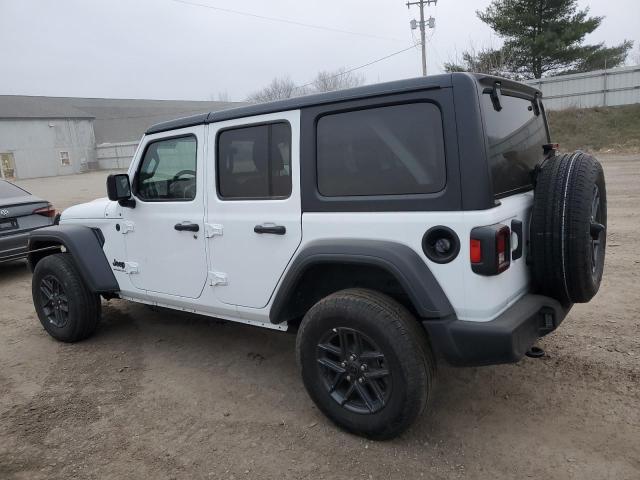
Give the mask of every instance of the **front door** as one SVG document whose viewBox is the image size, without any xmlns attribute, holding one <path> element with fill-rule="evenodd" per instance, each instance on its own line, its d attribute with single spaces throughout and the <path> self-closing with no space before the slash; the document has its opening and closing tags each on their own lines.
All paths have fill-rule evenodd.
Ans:
<svg viewBox="0 0 640 480">
<path fill-rule="evenodd" d="M 153 135 L 145 138 L 140 150 L 142 154 L 139 161 L 135 162 L 130 173 L 133 195 L 136 201 L 135 208 L 124 208 L 124 224 L 127 259 L 126 268 L 135 287 L 141 290 L 197 299 L 201 295 L 207 276 L 204 228 L 204 167 L 203 163 L 204 125 L 171 132 L 171 136 Z"/>
<path fill-rule="evenodd" d="M 207 218 L 212 271 L 210 277 L 217 299 L 224 303 L 253 308 L 262 308 L 266 306 L 280 278 L 301 242 L 301 215 L 299 161 L 299 111 L 259 116 L 209 125 L 209 165 L 208 186 L 213 192 L 209 195 Z"/>
</svg>

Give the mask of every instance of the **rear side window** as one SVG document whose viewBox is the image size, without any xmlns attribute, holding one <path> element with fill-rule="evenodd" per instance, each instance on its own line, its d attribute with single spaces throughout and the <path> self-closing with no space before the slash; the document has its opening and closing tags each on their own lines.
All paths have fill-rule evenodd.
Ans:
<svg viewBox="0 0 640 480">
<path fill-rule="evenodd" d="M 373 108 L 327 115 L 320 118 L 317 125 L 317 170 L 319 191 L 324 197 L 422 194 L 438 192 L 444 188 L 446 179 L 446 169 L 441 112 L 438 107 L 430 103 L 417 103 Z"/>
<path fill-rule="evenodd" d="M 189 201 L 194 199 L 196 194 L 196 158 L 197 144 L 195 136 L 187 136 L 156 141 L 147 146 L 137 177 L 136 188 L 137 195 L 140 199 L 150 201 Z"/>
<path fill-rule="evenodd" d="M 535 108 L 531 100 L 501 94 L 500 101 L 502 109 L 498 112 L 494 108 L 489 94 L 482 94 L 482 101 L 483 114 L 489 149 L 488 154 L 493 183 L 494 195 L 500 197 L 528 189 L 532 187 L 532 171 L 536 165 L 543 160 L 543 145 L 549 142 L 543 112 L 539 109 Z"/>
<path fill-rule="evenodd" d="M 218 135 L 217 148 L 217 178 L 219 196 L 224 199 L 256 199 L 287 198 L 291 193 L 291 129 L 289 123 L 277 123 L 224 130 Z"/>
</svg>

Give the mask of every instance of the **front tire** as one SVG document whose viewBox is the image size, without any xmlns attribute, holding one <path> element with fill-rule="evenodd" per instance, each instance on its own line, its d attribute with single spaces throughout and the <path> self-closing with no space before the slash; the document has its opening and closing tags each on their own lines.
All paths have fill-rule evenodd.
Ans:
<svg viewBox="0 0 640 480">
<path fill-rule="evenodd" d="M 46 331 L 54 338 L 63 342 L 76 342 L 84 339 L 93 334 L 99 322 L 101 307 L 100 297 L 89 290 L 69 254 L 54 254 L 46 257 L 39 261 L 35 268 L 32 281 L 32 298 L 39 320 Z"/>
<path fill-rule="evenodd" d="M 388 296 L 366 289 L 349 289 L 332 294 L 315 304 L 304 317 L 297 337 L 296 350 L 304 384 L 310 396 L 321 411 L 340 427 L 350 432 L 379 440 L 393 438 L 407 429 L 424 410 L 434 381 L 435 363 L 424 331 L 414 317 L 400 304 Z"/>
</svg>

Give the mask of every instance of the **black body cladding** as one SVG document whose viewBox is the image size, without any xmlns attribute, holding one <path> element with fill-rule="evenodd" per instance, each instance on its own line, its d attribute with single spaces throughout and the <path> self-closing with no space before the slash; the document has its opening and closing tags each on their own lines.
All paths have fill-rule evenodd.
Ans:
<svg viewBox="0 0 640 480">
<path fill-rule="evenodd" d="M 317 241 L 311 244 L 298 255 L 289 269 L 278 290 L 271 309 L 270 318 L 272 323 L 279 323 L 286 319 L 281 317 L 286 304 L 305 271 L 313 265 L 325 263 L 337 263 L 345 265 L 368 265 L 378 267 L 390 273 L 406 291 L 417 314 L 422 318 L 444 318 L 453 315 L 454 311 L 446 295 L 424 261 L 410 247 L 398 243 L 363 239 L 354 240 L 337 239 Z"/>
<path fill-rule="evenodd" d="M 29 251 L 52 245 L 63 245 L 73 257 L 76 266 L 91 292 L 107 294 L 119 291 L 118 284 L 102 248 L 104 237 L 89 227 L 78 225 L 60 225 L 45 228 L 32 232 L 29 239 Z M 29 253 L 29 267 L 33 270 L 38 261 L 43 258 L 35 253 Z"/>
</svg>

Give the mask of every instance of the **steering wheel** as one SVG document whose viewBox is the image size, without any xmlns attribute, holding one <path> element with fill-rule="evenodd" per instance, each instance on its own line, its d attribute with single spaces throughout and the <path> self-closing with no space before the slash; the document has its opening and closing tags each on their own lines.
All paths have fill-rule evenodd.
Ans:
<svg viewBox="0 0 640 480">
<path fill-rule="evenodd" d="M 172 180 L 175 181 L 177 181 L 181 176 L 186 175 L 190 175 L 194 177 L 196 177 L 196 172 L 193 170 L 181 170 L 174 175 Z"/>
</svg>

